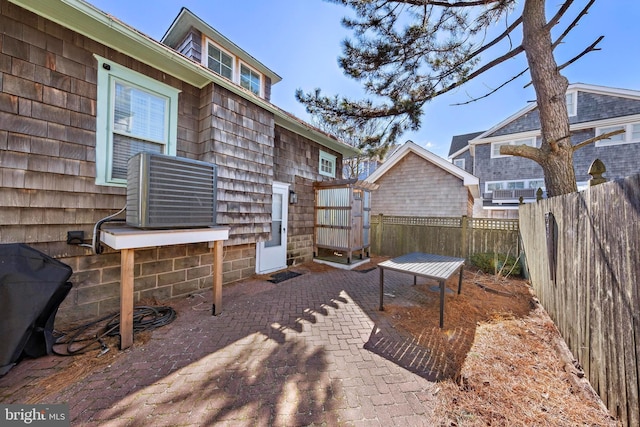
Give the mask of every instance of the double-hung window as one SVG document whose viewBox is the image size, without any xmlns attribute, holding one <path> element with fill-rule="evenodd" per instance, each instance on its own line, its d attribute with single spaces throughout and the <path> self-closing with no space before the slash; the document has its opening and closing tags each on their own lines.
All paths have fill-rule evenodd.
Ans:
<svg viewBox="0 0 640 427">
<path fill-rule="evenodd" d="M 126 185 L 128 159 L 140 152 L 151 152 L 172 155 L 176 154 L 178 90 L 106 59 L 96 56 L 98 63 L 96 150 L 96 183 L 102 185 Z"/>
</svg>

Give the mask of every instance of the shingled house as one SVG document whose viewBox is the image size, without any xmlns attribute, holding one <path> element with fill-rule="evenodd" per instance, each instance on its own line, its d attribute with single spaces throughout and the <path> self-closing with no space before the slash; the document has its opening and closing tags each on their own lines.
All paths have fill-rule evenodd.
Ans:
<svg viewBox="0 0 640 427">
<path fill-rule="evenodd" d="M 520 196 L 525 203 L 535 201 L 537 188 L 545 189 L 542 168 L 534 161 L 520 157 L 501 155 L 499 151 L 501 146 L 507 144 L 526 144 L 540 147 L 540 120 L 536 103 L 531 103 L 513 115 L 500 122 L 486 131 L 453 136 L 448 157 L 456 165 L 479 178 L 482 198 L 481 209 L 477 209 L 473 216 L 481 217 L 516 218 Z M 566 101 L 569 117 L 572 142 L 576 144 L 602 134 L 618 130 L 626 131 L 606 140 L 602 140 L 578 149 L 574 154 L 574 167 L 579 189 L 587 186 L 591 177 L 588 173 L 589 167 L 595 159 L 600 159 L 606 166 L 605 178 L 614 179 L 628 176 L 640 171 L 640 91 L 577 83 L 569 85 L 566 95 Z"/>
<path fill-rule="evenodd" d="M 83 231 L 88 241 L 98 221 L 124 208 L 127 190 L 122 167 L 135 152 L 147 150 L 217 164 L 217 223 L 231 227 L 224 249 L 223 278 L 226 283 L 313 259 L 313 182 L 340 177 L 342 157 L 356 155 L 356 150 L 285 112 L 270 102 L 271 89 L 280 77 L 184 8 L 160 43 L 81 0 L 0 0 L 0 183 L 0 243 L 25 243 L 72 266 L 74 288 L 60 308 L 59 317 L 63 322 L 91 318 L 116 309 L 119 301 L 120 257 L 113 249 L 96 256 L 88 247 L 67 244 L 68 231 Z M 213 257 L 206 243 L 149 248 L 135 252 L 135 298 L 171 298 L 210 287 Z M 135 126 L 124 120 L 123 109 L 136 119 Z"/>
<path fill-rule="evenodd" d="M 377 190 L 372 193 L 371 210 L 372 215 L 439 217 L 449 217 L 472 216 L 475 198 L 479 198 L 478 178 L 411 141 L 407 141 L 396 150 L 385 162 L 366 178 L 367 182 L 378 184 Z"/>
</svg>

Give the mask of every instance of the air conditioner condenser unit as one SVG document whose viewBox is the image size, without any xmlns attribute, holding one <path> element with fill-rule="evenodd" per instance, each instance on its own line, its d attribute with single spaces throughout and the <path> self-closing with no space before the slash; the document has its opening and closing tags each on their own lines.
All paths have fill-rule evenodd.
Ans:
<svg viewBox="0 0 640 427">
<path fill-rule="evenodd" d="M 131 157 L 128 162 L 127 183 L 126 224 L 130 226 L 141 228 L 186 228 L 216 226 L 217 193 L 217 168 L 215 164 L 179 157 L 143 152 Z"/>
</svg>

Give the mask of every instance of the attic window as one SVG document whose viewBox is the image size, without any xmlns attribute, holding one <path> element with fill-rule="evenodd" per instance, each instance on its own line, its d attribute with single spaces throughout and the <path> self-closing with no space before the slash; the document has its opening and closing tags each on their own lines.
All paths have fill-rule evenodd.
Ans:
<svg viewBox="0 0 640 427">
<path fill-rule="evenodd" d="M 244 64 L 241 64 L 240 71 L 240 85 L 245 88 L 257 95 L 260 95 L 261 91 L 261 75 L 257 72 L 250 68 Z"/>
<path fill-rule="evenodd" d="M 215 72 L 232 81 L 233 71 L 233 57 L 208 41 L 207 46 L 207 67 Z"/>
<path fill-rule="evenodd" d="M 264 77 L 260 72 L 243 62 L 241 57 L 236 56 L 225 50 L 208 38 L 206 44 L 207 55 L 203 59 L 204 65 L 211 70 L 223 77 L 237 84 L 259 96 L 263 96 L 263 83 Z"/>
</svg>

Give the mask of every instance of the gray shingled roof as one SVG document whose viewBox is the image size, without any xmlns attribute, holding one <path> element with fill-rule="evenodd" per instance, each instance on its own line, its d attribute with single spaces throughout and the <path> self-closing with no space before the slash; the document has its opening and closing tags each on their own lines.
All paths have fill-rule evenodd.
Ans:
<svg viewBox="0 0 640 427">
<path fill-rule="evenodd" d="M 449 156 L 461 150 L 467 146 L 469 141 L 474 138 L 483 133 L 484 131 L 477 132 L 461 135 L 456 135 L 452 137 L 451 145 L 449 152 Z"/>
</svg>

